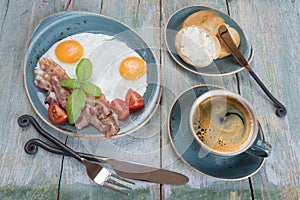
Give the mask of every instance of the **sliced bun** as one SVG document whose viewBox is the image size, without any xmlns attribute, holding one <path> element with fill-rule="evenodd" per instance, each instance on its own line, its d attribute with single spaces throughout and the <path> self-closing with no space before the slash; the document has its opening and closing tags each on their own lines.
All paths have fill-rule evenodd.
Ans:
<svg viewBox="0 0 300 200">
<path fill-rule="evenodd" d="M 204 11 L 199 11 L 192 14 L 187 17 L 184 21 L 182 25 L 182 29 L 183 28 L 195 25 L 196 26 L 201 26 L 209 30 L 213 35 L 217 35 L 218 33 L 218 29 L 220 25 L 224 24 L 224 19 L 220 17 L 219 17 L 217 13 L 209 10 L 202 10 Z"/>
<path fill-rule="evenodd" d="M 228 30 L 236 46 L 238 47 L 240 43 L 240 36 L 236 29 L 233 28 L 226 24 Z M 219 37 L 217 34 L 217 36 L 220 42 L 221 46 L 221 47 L 218 58 L 222 58 L 227 56 L 231 54 L 230 50 L 228 50 L 228 49 L 223 42 Z"/>
<path fill-rule="evenodd" d="M 191 26 L 201 26 L 207 29 L 214 35 L 217 37 L 221 46 L 219 53 L 218 58 L 222 58 L 227 56 L 231 54 L 231 53 L 219 37 L 218 34 L 218 29 L 220 25 L 224 24 L 226 25 L 233 40 L 237 47 L 239 46 L 240 42 L 240 36 L 237 30 L 231 27 L 227 24 L 225 24 L 224 19 L 220 17 L 219 17 L 217 13 L 209 10 L 202 10 L 204 11 L 199 11 L 192 14 L 187 17 L 184 21 L 181 28 L 185 28 Z"/>
<path fill-rule="evenodd" d="M 203 67 L 207 66 L 213 62 L 213 59 L 218 58 L 221 47 L 219 41 L 215 35 L 211 34 L 211 32 L 205 28 L 200 26 L 191 26 L 180 29 L 176 36 L 175 41 L 176 50 L 178 54 L 182 59 L 182 60 L 191 65 L 195 67 Z"/>
</svg>

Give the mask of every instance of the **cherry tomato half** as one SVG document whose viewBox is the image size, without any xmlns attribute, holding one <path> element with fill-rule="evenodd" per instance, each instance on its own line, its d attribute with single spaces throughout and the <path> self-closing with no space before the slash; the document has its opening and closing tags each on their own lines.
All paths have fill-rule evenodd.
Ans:
<svg viewBox="0 0 300 200">
<path fill-rule="evenodd" d="M 55 123 L 60 123 L 65 122 L 68 118 L 67 114 L 66 114 L 65 110 L 63 110 L 57 103 L 53 102 L 52 102 L 48 108 L 48 116 L 51 121 Z"/>
<path fill-rule="evenodd" d="M 127 105 L 122 99 L 117 98 L 113 100 L 110 104 L 110 108 L 118 115 L 118 119 L 121 120 L 125 119 L 129 114 L 129 107 Z"/>
<path fill-rule="evenodd" d="M 129 89 L 126 95 L 125 100 L 125 101 L 128 106 L 130 110 L 134 110 L 142 108 L 144 105 L 144 100 L 142 96 L 137 92 L 132 89 Z"/>
</svg>

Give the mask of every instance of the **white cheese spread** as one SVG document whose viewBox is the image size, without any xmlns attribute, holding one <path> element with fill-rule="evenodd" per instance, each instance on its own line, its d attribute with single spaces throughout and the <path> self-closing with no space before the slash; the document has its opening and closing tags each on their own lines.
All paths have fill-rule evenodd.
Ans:
<svg viewBox="0 0 300 200">
<path fill-rule="evenodd" d="M 183 30 L 181 40 L 180 42 L 181 54 L 187 58 L 190 62 L 196 66 L 206 66 L 212 63 L 213 59 L 215 56 L 217 52 L 217 47 L 214 42 L 213 38 L 203 29 L 197 28 L 199 27 L 195 27 L 191 26 L 193 27 L 188 27 Z"/>
</svg>

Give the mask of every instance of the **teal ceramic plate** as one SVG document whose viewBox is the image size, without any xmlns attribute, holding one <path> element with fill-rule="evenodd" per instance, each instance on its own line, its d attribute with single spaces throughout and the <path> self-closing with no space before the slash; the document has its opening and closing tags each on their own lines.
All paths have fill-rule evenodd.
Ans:
<svg viewBox="0 0 300 200">
<path fill-rule="evenodd" d="M 246 35 L 239 25 L 228 15 L 218 10 L 212 8 L 201 6 L 192 6 L 186 7 L 181 9 L 177 11 L 171 16 L 166 25 L 165 34 L 165 40 L 167 48 L 172 58 L 182 67 L 187 70 L 196 74 L 211 76 L 218 76 L 227 75 L 231 74 L 236 73 L 244 69 L 244 68 L 237 64 L 234 59 L 232 55 L 228 56 L 224 58 L 214 60 L 214 62 L 208 66 L 201 68 L 196 68 L 186 63 L 181 59 L 177 53 L 175 45 L 175 37 L 177 33 L 181 28 L 183 21 L 190 15 L 195 12 L 203 10 L 210 10 L 215 12 L 221 17 L 225 20 L 225 23 L 236 29 L 239 33 L 240 37 L 240 42 L 239 49 L 249 63 L 251 62 L 252 56 L 253 51 L 250 43 Z"/>
<path fill-rule="evenodd" d="M 218 156 L 208 153 L 205 157 L 199 154 L 201 147 L 195 138 L 194 138 L 189 126 L 189 117 L 190 109 L 194 101 L 202 94 L 210 90 L 220 89 L 220 87 L 209 85 L 199 85 L 185 91 L 177 98 L 172 107 L 169 116 L 168 132 L 172 147 L 181 160 L 187 165 L 198 172 L 207 176 L 223 180 L 240 180 L 254 175 L 262 166 L 265 159 L 254 156 L 244 153 L 229 158 Z M 260 126 L 258 137 L 259 139 L 263 138 L 263 133 Z"/>
<path fill-rule="evenodd" d="M 105 139 L 104 135 L 92 126 L 89 126 L 79 131 L 77 131 L 75 127 L 67 123 L 60 124 L 58 125 L 54 124 L 48 119 L 47 112 L 48 105 L 44 104 L 46 93 L 38 88 L 34 85 L 34 75 L 33 71 L 40 57 L 56 42 L 68 36 L 78 33 L 85 32 L 100 33 L 116 37 L 119 40 L 126 43 L 130 48 L 135 50 L 146 62 L 148 67 L 147 76 L 147 86 L 146 91 L 143 96 L 145 103 L 145 107 L 138 112 L 131 114 L 130 119 L 120 122 L 121 130 L 116 137 L 131 133 L 145 124 L 151 117 L 154 113 L 158 105 L 161 96 L 160 75 L 160 71 L 157 65 L 155 57 L 152 51 L 141 37 L 131 29 L 125 25 L 113 19 L 102 15 L 82 12 L 63 12 L 51 16 L 44 20 L 36 29 L 29 43 L 24 62 L 24 81 L 27 95 L 36 113 L 42 120 L 55 129 L 61 132 L 72 136 L 91 139 Z"/>
</svg>

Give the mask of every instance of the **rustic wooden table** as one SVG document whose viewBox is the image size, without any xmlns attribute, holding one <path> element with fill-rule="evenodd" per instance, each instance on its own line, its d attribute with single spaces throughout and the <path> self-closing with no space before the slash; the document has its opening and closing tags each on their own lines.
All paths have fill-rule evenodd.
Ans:
<svg viewBox="0 0 300 200">
<path fill-rule="evenodd" d="M 281 1 L 265 0 L 212 0 L 186 0 L 182 1 L 152 0 L 55 0 L 1 0 L 0 5 L 0 74 L 1 78 L 0 95 L 0 126 L 2 130 L 0 136 L 0 199 L 150 199 L 281 199 L 300 199 L 300 122 L 299 118 L 300 110 L 300 15 L 300 1 L 296 0 Z M 17 124 L 17 118 L 25 112 L 36 116 L 25 94 L 23 83 L 22 64 L 28 42 L 36 26 L 46 17 L 62 11 L 85 11 L 99 13 L 116 19 L 126 24 L 138 32 L 154 50 L 162 72 L 162 83 L 164 90 L 161 103 L 153 118 L 142 128 L 129 136 L 106 141 L 84 140 L 67 136 L 53 131 L 53 135 L 59 138 L 74 149 L 106 156 L 125 159 L 181 172 L 189 177 L 190 181 L 184 185 L 162 185 L 137 181 L 134 189 L 128 197 L 111 192 L 96 185 L 88 179 L 82 166 L 77 160 L 51 154 L 41 150 L 34 156 L 28 156 L 22 148 L 27 140 L 34 137 L 40 137 L 33 128 L 22 130 Z M 259 120 L 263 128 L 266 140 L 272 144 L 273 148 L 271 157 L 267 159 L 260 171 L 250 178 L 238 181 L 221 181 L 201 175 L 188 167 L 178 158 L 171 147 L 167 134 L 167 120 L 169 109 L 178 95 L 189 87 L 205 83 L 218 85 L 239 93 L 251 102 L 256 111 Z M 229 14 L 244 30 L 252 43 L 254 54 L 251 66 L 269 89 L 287 107 L 288 113 L 285 118 L 278 118 L 274 113 L 275 109 L 263 92 L 245 70 L 237 74 L 221 77 L 201 77 L 188 72 L 177 65 L 166 50 L 163 34 L 165 25 L 168 19 L 176 10 L 189 5 L 202 5 L 215 8 Z"/>
</svg>

